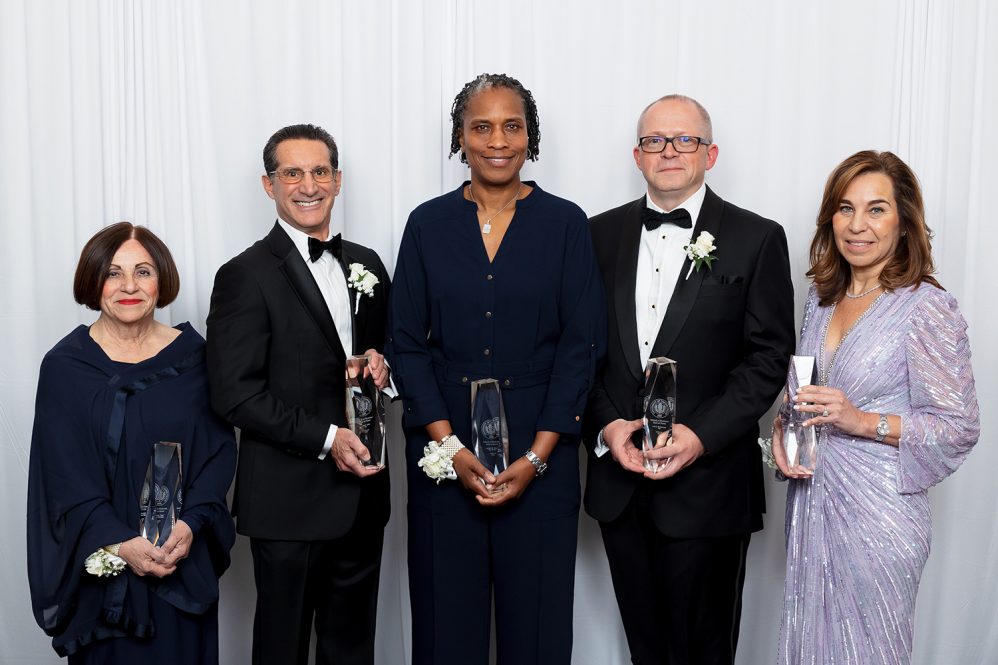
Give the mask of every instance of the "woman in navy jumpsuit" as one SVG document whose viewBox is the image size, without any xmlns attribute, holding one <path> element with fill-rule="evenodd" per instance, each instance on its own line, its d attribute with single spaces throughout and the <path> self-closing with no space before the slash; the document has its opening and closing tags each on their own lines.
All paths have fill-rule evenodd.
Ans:
<svg viewBox="0 0 998 665">
<path fill-rule="evenodd" d="M 539 131 L 534 100 L 517 80 L 501 75 L 483 75 L 466 85 L 454 102 L 452 150 L 470 165 L 470 180 L 453 191 L 420 205 L 411 213 L 402 239 L 391 296 L 390 355 L 395 379 L 403 399 L 408 479 L 409 566 L 414 665 L 484 665 L 488 660 L 491 606 L 495 602 L 498 662 L 518 665 L 571 663 L 574 574 L 580 492 L 578 447 L 581 419 L 596 366 L 605 345 L 604 301 L 584 212 L 577 205 L 543 191 L 535 182 L 519 180 L 524 159 L 538 157 Z M 454 435 L 466 446 L 471 446 L 471 382 L 485 377 L 499 380 L 509 431 L 509 469 L 493 477 L 467 449 L 452 458 L 459 480 L 433 481 L 417 465 L 428 442 Z M 493 495 L 484 484 L 506 488 Z M 547 473 L 536 475 L 543 461 Z"/>
</svg>

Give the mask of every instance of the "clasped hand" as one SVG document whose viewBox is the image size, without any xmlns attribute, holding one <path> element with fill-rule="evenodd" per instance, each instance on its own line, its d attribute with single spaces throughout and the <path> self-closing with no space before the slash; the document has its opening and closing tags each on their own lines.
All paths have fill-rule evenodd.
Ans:
<svg viewBox="0 0 998 665">
<path fill-rule="evenodd" d="M 455 472 L 463 486 L 474 494 L 479 504 L 483 506 L 499 506 L 519 497 L 536 476 L 535 468 L 524 456 L 516 460 L 497 476 L 489 471 L 469 449 L 465 448 L 456 453 L 452 460 Z"/>
<path fill-rule="evenodd" d="M 162 546 L 155 546 L 140 535 L 121 543 L 118 554 L 129 566 L 134 573 L 139 576 L 150 575 L 161 578 L 172 574 L 176 569 L 177 564 L 188 556 L 193 539 L 193 534 L 189 526 L 182 520 L 178 520 L 174 525 L 170 535 Z"/>
<path fill-rule="evenodd" d="M 698 436 L 689 428 L 681 424 L 674 424 L 671 438 L 664 434 L 660 435 L 653 449 L 646 451 L 639 450 L 631 441 L 632 434 L 643 428 L 643 419 L 628 420 L 618 419 L 604 427 L 604 439 L 614 460 L 626 470 L 643 475 L 655 481 L 671 477 L 691 464 L 705 452 L 703 445 Z M 658 468 L 654 472 L 645 467 L 645 459 L 659 461 Z"/>
</svg>

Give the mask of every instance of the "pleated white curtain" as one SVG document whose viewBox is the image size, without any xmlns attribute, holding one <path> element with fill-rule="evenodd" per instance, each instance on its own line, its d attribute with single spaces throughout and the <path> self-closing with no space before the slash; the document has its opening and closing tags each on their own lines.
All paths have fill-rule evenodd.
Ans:
<svg viewBox="0 0 998 665">
<path fill-rule="evenodd" d="M 44 353 L 73 327 L 94 317 L 71 301 L 71 278 L 82 245 L 99 227 L 124 219 L 148 225 L 170 245 L 182 273 L 182 292 L 160 317 L 169 324 L 187 320 L 203 331 L 215 269 L 267 232 L 275 210 L 259 185 L 262 145 L 275 129 L 296 122 L 316 122 L 339 140 L 345 187 L 334 211 L 334 227 L 377 250 L 391 267 L 408 212 L 420 202 L 458 185 L 466 170 L 448 159 L 450 102 L 463 83 L 482 71 L 510 72 L 534 92 L 541 114 L 541 159 L 525 171 L 546 189 L 575 201 L 591 215 L 639 196 L 643 183 L 630 158 L 636 119 L 645 103 L 672 91 L 697 97 L 713 114 L 720 159 L 707 180 L 725 199 L 780 221 L 788 232 L 799 307 L 806 292 L 807 249 L 824 180 L 836 162 L 860 148 L 892 149 L 913 166 L 924 186 L 940 280 L 958 299 L 969 324 L 983 417 L 982 440 L 963 470 L 931 492 L 935 511 L 934 547 L 921 586 L 916 627 L 915 663 L 998 663 L 998 527 L 992 470 L 998 462 L 991 417 L 998 404 L 998 314 L 992 252 L 998 238 L 988 207 L 998 172 L 998 10 L 985 0 L 847 0 L 840 2 L 648 0 L 628 2 L 511 0 L 503 4 L 449 0 L 302 1 L 0 0 L 0 531 L 0 663 L 58 663 L 30 614 L 25 569 L 24 523 L 27 465 L 37 368 Z M 782 599 L 784 486 L 770 482 L 766 528 L 751 545 L 738 662 L 751 665 L 774 662 Z M 576 580 L 575 664 L 614 665 L 629 661 L 596 526 L 582 516 Z M 386 537 L 378 632 L 378 663 L 406 664 L 409 654 L 404 479 L 396 436 L 392 519 Z M 241 538 L 221 588 L 222 663 L 248 663 L 254 593 L 248 544 Z"/>
</svg>

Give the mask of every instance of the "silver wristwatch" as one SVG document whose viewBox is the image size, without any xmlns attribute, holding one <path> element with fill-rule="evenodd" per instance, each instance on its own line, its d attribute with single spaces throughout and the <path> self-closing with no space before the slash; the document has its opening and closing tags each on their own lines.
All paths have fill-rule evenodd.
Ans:
<svg viewBox="0 0 998 665">
<path fill-rule="evenodd" d="M 875 442 L 883 442 L 885 438 L 889 435 L 890 429 L 887 417 L 885 414 L 879 414 L 879 421 L 876 427 L 876 435 Z"/>
<path fill-rule="evenodd" d="M 539 458 L 532 450 L 528 450 L 525 454 L 526 459 L 534 466 L 535 470 L 536 476 L 542 476 L 546 471 L 549 465 Z"/>
</svg>

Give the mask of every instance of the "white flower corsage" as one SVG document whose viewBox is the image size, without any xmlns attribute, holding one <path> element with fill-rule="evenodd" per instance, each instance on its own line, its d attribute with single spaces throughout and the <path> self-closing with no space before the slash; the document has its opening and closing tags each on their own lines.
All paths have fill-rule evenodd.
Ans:
<svg viewBox="0 0 998 665">
<path fill-rule="evenodd" d="M 373 297 L 375 286 L 380 283 L 378 277 L 371 272 L 361 263 L 349 263 L 350 274 L 348 278 L 348 286 L 358 292 L 358 297 L 355 304 L 355 316 L 359 310 L 360 294 Z"/>
<path fill-rule="evenodd" d="M 712 262 L 716 260 L 716 256 L 710 254 L 717 248 L 714 244 L 714 236 L 708 232 L 702 231 L 695 242 L 684 246 L 683 249 L 686 253 L 687 257 L 693 262 L 686 276 L 687 281 L 695 268 L 698 272 L 704 264 L 710 271 Z"/>
<path fill-rule="evenodd" d="M 428 477 L 435 480 L 439 484 L 443 479 L 454 480 L 458 478 L 453 466 L 452 455 L 448 455 L 446 451 L 438 445 L 437 441 L 431 441 L 424 448 L 424 455 L 418 462 L 418 466 L 421 467 Z"/>
<path fill-rule="evenodd" d="M 761 449 L 762 460 L 770 469 L 778 469 L 772 450 L 772 438 L 762 438 L 758 438 L 758 443 Z"/>
<path fill-rule="evenodd" d="M 112 554 L 103 548 L 100 548 L 85 559 L 85 569 L 87 573 L 100 577 L 109 577 L 116 576 L 126 568 L 126 562 L 118 556 Z"/>
</svg>

